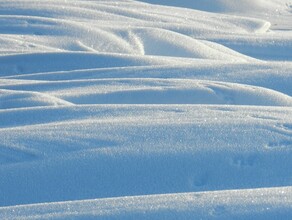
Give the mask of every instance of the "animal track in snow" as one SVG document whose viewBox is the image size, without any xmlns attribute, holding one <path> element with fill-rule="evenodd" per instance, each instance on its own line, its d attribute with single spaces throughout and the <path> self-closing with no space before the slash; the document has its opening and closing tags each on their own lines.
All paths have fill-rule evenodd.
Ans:
<svg viewBox="0 0 292 220">
<path fill-rule="evenodd" d="M 231 165 L 241 168 L 248 167 L 252 167 L 256 164 L 258 159 L 257 155 L 253 154 L 249 155 L 240 155 L 236 156 L 231 159 Z"/>
<path fill-rule="evenodd" d="M 292 124 L 288 123 L 283 123 L 285 124 L 278 124 L 273 127 L 273 131 L 281 135 L 282 136 L 284 136 L 283 139 L 282 139 L 278 141 L 274 141 L 270 142 L 265 146 L 268 148 L 292 148 Z"/>
<path fill-rule="evenodd" d="M 292 135 L 292 124 L 283 124 L 283 126 L 282 127 L 286 130 L 291 132 Z"/>
<path fill-rule="evenodd" d="M 222 217 L 226 212 L 226 207 L 223 205 L 218 205 L 216 206 L 210 210 L 210 215 L 214 217 Z"/>
<path fill-rule="evenodd" d="M 267 148 L 292 148 L 292 141 L 290 140 L 282 140 L 278 142 L 271 142 L 266 145 Z"/>
<path fill-rule="evenodd" d="M 292 125 L 290 124 L 278 124 L 274 126 L 272 130 L 273 131 L 282 135 L 288 138 L 291 138 L 292 136 Z"/>
<path fill-rule="evenodd" d="M 208 182 L 209 177 L 207 173 L 201 173 L 203 174 L 199 174 L 194 176 L 189 176 L 188 180 L 187 181 L 188 185 L 191 189 L 196 188 L 200 188 L 206 186 Z"/>
</svg>

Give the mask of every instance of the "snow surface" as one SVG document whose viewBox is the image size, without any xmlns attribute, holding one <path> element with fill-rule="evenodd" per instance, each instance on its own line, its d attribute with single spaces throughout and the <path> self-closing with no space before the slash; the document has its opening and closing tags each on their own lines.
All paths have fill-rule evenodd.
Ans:
<svg viewBox="0 0 292 220">
<path fill-rule="evenodd" d="M 140 0 L 0 0 L 0 212 L 0 219 L 250 219 L 292 219 L 292 0 Z"/>
</svg>

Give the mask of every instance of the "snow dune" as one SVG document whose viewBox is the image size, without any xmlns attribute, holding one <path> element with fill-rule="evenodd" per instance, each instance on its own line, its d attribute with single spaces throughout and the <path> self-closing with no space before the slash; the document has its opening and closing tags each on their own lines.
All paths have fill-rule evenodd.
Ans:
<svg viewBox="0 0 292 220">
<path fill-rule="evenodd" d="M 1 192 L 1 198 L 5 198 L 1 205 L 9 205 L 73 200 L 88 198 L 103 198 L 120 196 L 216 190 L 286 186 L 290 184 L 291 151 L 291 108 L 235 106 L 231 107 L 202 105 L 198 106 L 188 105 L 103 105 L 84 105 L 86 106 L 46 107 L 32 109 L 6 110 L 2 115 L 1 142 L 1 179 L 0 186 L 6 190 Z"/>
<path fill-rule="evenodd" d="M 41 204 L 13 207 L 2 208 L 3 216 L 9 218 L 13 217 L 31 219 L 71 218 L 88 219 L 94 218 L 113 219 L 121 218 L 122 219 L 151 219 L 204 218 L 207 216 L 214 219 L 219 218 L 254 219 L 258 219 L 260 216 L 266 219 L 284 218 L 289 218 L 289 211 L 290 207 L 289 195 L 291 198 L 291 187 L 282 187 L 284 188 L 243 190 L 216 192 L 173 194 L 144 196 L 130 197 L 126 197 L 111 199 L 101 199 L 91 200 Z M 13 211 L 13 216 L 9 215 Z"/>
<path fill-rule="evenodd" d="M 283 4 L 283 1 L 279 0 L 270 0 L 266 1 L 260 0 L 255 1 L 249 0 L 239 0 L 235 2 L 230 0 L 206 0 L 202 2 L 189 0 L 184 1 L 174 0 L 170 2 L 163 0 L 158 1 L 154 0 L 141 0 L 142 2 L 146 2 L 154 4 L 159 4 L 173 6 L 189 8 L 206 11 L 211 12 L 222 12 L 226 13 L 235 12 L 240 13 L 238 12 L 244 13 L 257 12 L 257 13 L 265 11 L 270 11 L 277 10 L 289 7 L 289 1 Z"/>
<path fill-rule="evenodd" d="M 292 217 L 291 173 L 292 141 L 292 2 L 288 0 L 214 0 L 156 1 L 110 0 L 73 0 L 69 1 L 47 0 L 1 0 L 0 8 L 0 219 L 7 219 L 235 219 L 288 219 Z"/>
<path fill-rule="evenodd" d="M 28 92 L 20 91 L 0 90 L 0 99 L 1 97 L 0 109 L 17 108 L 23 108 L 39 106 L 49 106 L 68 105 L 72 105 L 72 103 L 45 94 L 36 92 Z"/>
<path fill-rule="evenodd" d="M 64 81 L 34 81 L 30 82 L 22 81 L 19 85 L 19 80 L 10 80 L 2 85 L 0 85 L 0 88 L 6 88 L 22 91 L 17 93 L 25 94 L 23 91 L 33 91 L 48 94 L 61 100 L 65 100 L 69 103 L 80 104 L 220 104 L 278 106 L 292 106 L 292 100 L 291 96 L 272 90 L 259 87 L 233 83 L 217 82 L 204 80 L 168 79 L 148 79 L 124 78 L 122 79 L 117 78 L 113 79 L 95 79 Z M 18 103 L 12 96 L 13 102 Z M 7 99 L 4 103 L 8 103 Z"/>
</svg>

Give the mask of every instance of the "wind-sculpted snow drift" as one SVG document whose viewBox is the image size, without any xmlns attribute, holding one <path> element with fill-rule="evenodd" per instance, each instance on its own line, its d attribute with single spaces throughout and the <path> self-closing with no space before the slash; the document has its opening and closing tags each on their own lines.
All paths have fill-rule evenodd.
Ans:
<svg viewBox="0 0 292 220">
<path fill-rule="evenodd" d="M 56 0 L 1 0 L 0 8 L 0 219 L 7 219 L 244 219 L 292 219 L 292 51 L 292 1 L 288 0 L 187 0 L 183 1 L 83 0 L 60 1 Z"/>
</svg>

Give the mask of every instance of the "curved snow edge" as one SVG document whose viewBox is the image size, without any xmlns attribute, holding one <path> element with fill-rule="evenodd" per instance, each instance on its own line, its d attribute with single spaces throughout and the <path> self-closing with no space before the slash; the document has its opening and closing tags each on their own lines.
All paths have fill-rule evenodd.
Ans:
<svg viewBox="0 0 292 220">
<path fill-rule="evenodd" d="M 80 218 L 93 216 L 98 217 L 142 217 L 146 218 L 150 215 L 162 217 L 178 217 L 181 215 L 185 218 L 190 219 L 197 217 L 214 217 L 218 218 L 235 217 L 254 217 L 288 216 L 292 214 L 292 186 L 280 187 L 251 189 L 228 190 L 203 192 L 181 193 L 155 195 L 133 196 L 86 200 L 46 203 L 13 206 L 0 208 L 0 218 L 16 219 L 20 218 L 33 219 L 41 218 L 44 219 L 69 218 L 74 217 Z"/>
</svg>

